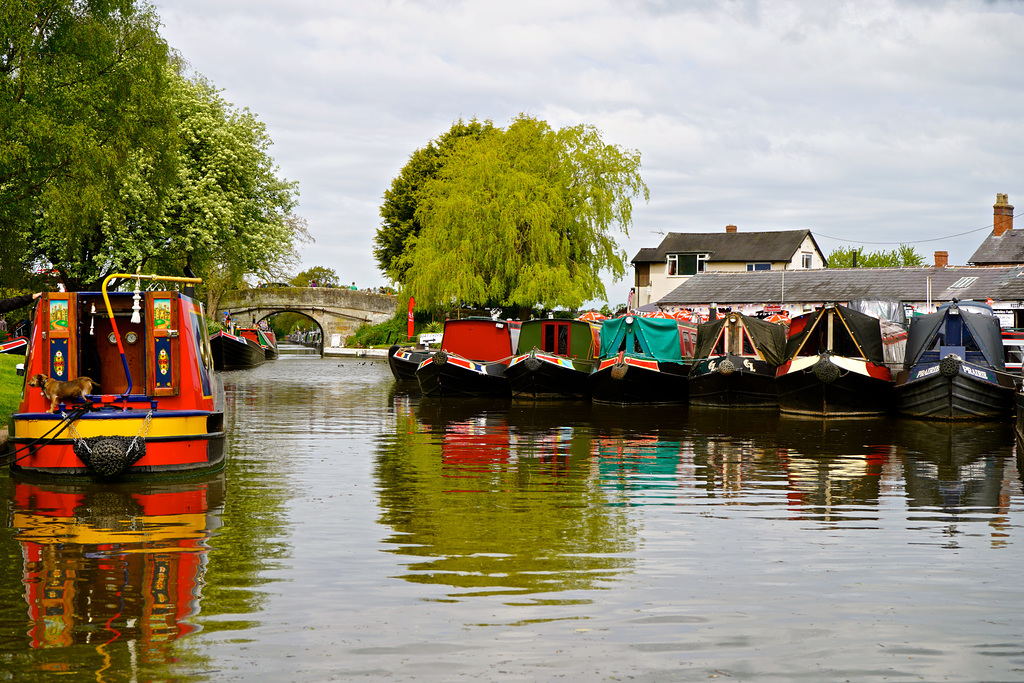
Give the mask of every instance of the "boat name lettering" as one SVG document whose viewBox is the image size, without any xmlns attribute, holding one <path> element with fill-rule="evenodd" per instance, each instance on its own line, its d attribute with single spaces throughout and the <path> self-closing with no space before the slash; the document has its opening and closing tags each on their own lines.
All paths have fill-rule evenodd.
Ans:
<svg viewBox="0 0 1024 683">
<path fill-rule="evenodd" d="M 968 374 L 976 377 L 981 379 L 988 380 L 989 378 L 986 372 L 982 370 L 965 365 L 961 365 L 963 371 Z"/>
<path fill-rule="evenodd" d="M 747 368 L 748 370 L 753 371 L 754 371 L 754 367 L 751 360 L 747 359 L 743 362 L 743 366 Z"/>
<path fill-rule="evenodd" d="M 920 371 L 915 375 L 915 379 L 919 379 L 939 372 L 939 367 L 940 366 L 936 365 Z"/>
</svg>

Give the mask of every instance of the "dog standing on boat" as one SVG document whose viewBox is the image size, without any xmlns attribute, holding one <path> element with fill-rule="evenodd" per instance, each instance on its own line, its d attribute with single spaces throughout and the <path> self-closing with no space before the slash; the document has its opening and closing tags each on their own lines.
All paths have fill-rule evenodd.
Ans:
<svg viewBox="0 0 1024 683">
<path fill-rule="evenodd" d="M 28 386 L 41 388 L 42 395 L 50 401 L 50 412 L 55 412 L 58 403 L 80 396 L 84 401 L 87 394 L 91 394 L 93 386 L 99 386 L 99 383 L 86 376 L 82 376 L 70 381 L 59 381 L 37 373 L 28 382 Z"/>
</svg>

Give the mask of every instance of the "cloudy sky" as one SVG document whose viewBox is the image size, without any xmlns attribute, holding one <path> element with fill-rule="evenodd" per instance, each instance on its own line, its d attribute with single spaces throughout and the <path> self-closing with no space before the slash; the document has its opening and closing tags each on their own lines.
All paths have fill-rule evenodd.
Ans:
<svg viewBox="0 0 1024 683">
<path fill-rule="evenodd" d="M 1024 210 L 1024 3 L 1019 0 L 968 1 L 914 0 L 518 0 L 511 2 L 437 0 L 155 0 L 167 41 L 239 107 L 249 107 L 267 126 L 282 176 L 300 182 L 301 209 L 317 242 L 303 249 L 304 267 L 323 265 L 362 287 L 386 284 L 371 254 L 382 195 L 414 150 L 446 131 L 458 118 L 490 119 L 502 126 L 524 111 L 557 127 L 587 123 L 599 128 L 606 142 L 640 151 L 651 201 L 636 203 L 629 236 L 619 236 L 628 257 L 661 241 L 663 232 L 716 232 L 733 222 L 742 231 L 810 228 L 826 255 L 840 246 L 864 246 L 869 252 L 911 243 L 930 263 L 936 250 L 948 250 L 951 264 L 964 264 L 991 228 L 995 193 L 1008 193 L 1017 215 Z M 630 282 L 606 279 L 610 304 L 624 302 Z"/>
</svg>

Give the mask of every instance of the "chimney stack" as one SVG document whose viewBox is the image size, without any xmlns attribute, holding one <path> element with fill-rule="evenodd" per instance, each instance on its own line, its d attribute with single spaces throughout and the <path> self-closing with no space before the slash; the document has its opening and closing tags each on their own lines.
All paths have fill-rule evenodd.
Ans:
<svg viewBox="0 0 1024 683">
<path fill-rule="evenodd" d="M 935 267 L 948 267 L 948 251 L 935 251 L 934 255 L 935 259 Z"/>
<path fill-rule="evenodd" d="M 737 231 L 737 226 L 731 224 L 726 226 L 726 232 L 729 233 L 736 233 Z M 1012 214 L 1012 207 L 1010 207 L 1011 211 L 1011 216 Z"/>
<path fill-rule="evenodd" d="M 1013 213 L 1014 207 L 1008 203 L 1008 195 L 1004 193 L 997 193 L 996 198 L 996 202 L 993 208 L 994 212 L 993 223 L 993 236 L 997 237 L 1013 229 Z"/>
</svg>

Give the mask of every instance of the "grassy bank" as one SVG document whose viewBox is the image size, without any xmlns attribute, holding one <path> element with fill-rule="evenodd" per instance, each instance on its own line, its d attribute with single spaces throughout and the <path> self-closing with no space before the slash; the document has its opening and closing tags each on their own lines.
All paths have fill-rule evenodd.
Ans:
<svg viewBox="0 0 1024 683">
<path fill-rule="evenodd" d="M 17 410 L 24 384 L 24 378 L 16 374 L 15 367 L 18 363 L 24 363 L 25 356 L 14 354 L 0 354 L 0 428 L 6 428 L 8 416 Z"/>
</svg>

